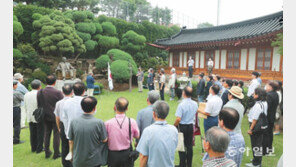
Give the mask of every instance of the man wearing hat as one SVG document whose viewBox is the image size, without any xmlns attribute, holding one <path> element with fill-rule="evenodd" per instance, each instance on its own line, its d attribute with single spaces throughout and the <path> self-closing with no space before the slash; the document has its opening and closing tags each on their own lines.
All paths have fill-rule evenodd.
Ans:
<svg viewBox="0 0 296 167">
<path fill-rule="evenodd" d="M 15 79 L 18 83 L 16 84 L 18 85 L 16 91 L 19 91 L 23 96 L 27 93 L 29 92 L 26 87 L 22 84 L 23 80 L 23 75 L 20 73 L 15 73 L 14 76 L 14 81 Z M 26 114 L 24 107 L 24 101 L 22 101 L 21 104 L 21 128 L 27 128 L 25 127 L 26 117 L 27 117 Z"/>
<path fill-rule="evenodd" d="M 18 86 L 18 82 L 17 80 L 13 80 L 13 127 L 14 131 L 13 140 L 13 144 L 20 144 L 24 142 L 22 141 L 20 141 L 20 129 L 21 131 L 20 124 L 21 112 L 20 110 L 21 102 L 24 101 L 24 97 L 23 94 L 16 90 Z"/>
<path fill-rule="evenodd" d="M 244 111 L 244 107 L 241 103 L 239 99 L 243 99 L 244 97 L 244 95 L 241 88 L 237 86 L 232 86 L 230 90 L 228 92 L 228 99 L 229 101 L 225 104 L 223 108 L 232 108 L 236 110 L 239 114 L 239 120 L 234 130 L 232 131 L 239 133 L 241 133 L 241 125 L 243 117 Z"/>
</svg>

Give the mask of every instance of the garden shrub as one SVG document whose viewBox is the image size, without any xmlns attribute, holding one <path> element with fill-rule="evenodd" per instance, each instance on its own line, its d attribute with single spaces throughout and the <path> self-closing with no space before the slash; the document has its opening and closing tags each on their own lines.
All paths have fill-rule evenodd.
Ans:
<svg viewBox="0 0 296 167">
<path fill-rule="evenodd" d="M 124 60 L 128 62 L 130 61 L 132 65 L 133 69 L 133 75 L 136 75 L 137 71 L 137 66 L 131 55 L 128 53 L 118 49 L 112 49 L 107 52 L 107 53 L 112 61 L 120 60 Z"/>
<path fill-rule="evenodd" d="M 81 22 L 82 23 L 77 23 L 75 26 L 75 27 L 77 31 L 87 33 L 92 34 L 96 33 L 96 27 L 93 23 L 89 23 Z"/>
<path fill-rule="evenodd" d="M 110 65 L 111 61 L 108 55 L 101 55 L 100 57 L 96 59 L 96 68 L 99 70 L 107 69 L 108 65 L 107 63 L 109 62 Z"/>
<path fill-rule="evenodd" d="M 23 55 L 21 51 L 19 49 L 13 48 L 13 58 L 15 59 L 19 59 L 23 57 Z"/>
<path fill-rule="evenodd" d="M 117 34 L 116 29 L 116 27 L 110 22 L 104 22 L 101 24 L 103 29 L 103 34 L 109 36 L 115 36 Z"/>
<path fill-rule="evenodd" d="M 85 42 L 91 39 L 91 35 L 90 34 L 77 31 L 76 30 L 77 35 Z"/>
<path fill-rule="evenodd" d="M 98 41 L 98 45 L 103 48 L 108 49 L 113 48 L 117 48 L 119 46 L 119 42 L 118 38 L 114 37 L 104 36 L 100 36 L 100 37 Z"/>
<path fill-rule="evenodd" d="M 95 49 L 95 47 L 99 44 L 97 42 L 92 40 L 89 40 L 84 43 L 87 51 L 91 51 Z"/>
<path fill-rule="evenodd" d="M 128 64 L 128 62 L 123 60 L 117 60 L 113 62 L 112 61 L 111 68 L 110 66 L 112 73 L 112 77 L 115 81 L 115 82 L 119 83 L 123 83 L 128 81 L 130 77 L 130 72 Z"/>
<path fill-rule="evenodd" d="M 38 69 L 34 70 L 34 72 L 32 73 L 32 77 L 35 79 L 39 79 L 40 81 L 45 82 L 46 80 L 47 74 L 40 69 Z"/>
</svg>

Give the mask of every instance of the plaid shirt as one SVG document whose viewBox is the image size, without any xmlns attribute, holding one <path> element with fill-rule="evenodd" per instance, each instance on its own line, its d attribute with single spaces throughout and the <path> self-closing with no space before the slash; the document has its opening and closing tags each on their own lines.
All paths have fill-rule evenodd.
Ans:
<svg viewBox="0 0 296 167">
<path fill-rule="evenodd" d="M 233 160 L 229 159 L 228 159 L 224 156 L 222 157 L 209 158 L 203 162 L 203 167 L 237 167 L 237 165 Z"/>
<path fill-rule="evenodd" d="M 245 142 L 243 137 L 241 133 L 239 133 L 232 131 L 228 131 L 227 133 L 229 134 L 230 138 L 230 143 L 229 143 L 227 151 L 225 153 L 226 158 L 233 160 L 237 165 L 239 167 L 240 167 L 241 162 L 243 157 L 243 154 L 245 150 Z M 210 159 L 210 158 L 207 152 L 202 159 L 205 162 Z"/>
<path fill-rule="evenodd" d="M 232 131 L 230 131 L 226 133 L 228 133 L 230 137 L 230 143 L 229 143 L 227 151 L 225 152 L 225 156 L 229 159 L 231 159 L 236 162 L 237 166 L 240 167 L 242 160 L 245 149 L 245 142 L 243 137 L 241 133 L 239 133 Z"/>
</svg>

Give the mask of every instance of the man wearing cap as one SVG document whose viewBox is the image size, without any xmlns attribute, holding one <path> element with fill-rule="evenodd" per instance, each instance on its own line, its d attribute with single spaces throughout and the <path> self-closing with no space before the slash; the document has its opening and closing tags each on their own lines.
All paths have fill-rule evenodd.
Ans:
<svg viewBox="0 0 296 167">
<path fill-rule="evenodd" d="M 20 110 L 21 103 L 24 99 L 24 98 L 23 94 L 16 90 L 18 86 L 18 82 L 19 81 L 15 80 L 13 82 L 13 125 L 14 131 L 13 140 L 13 144 L 20 144 L 24 142 L 22 141 L 20 141 L 20 120 L 21 116 L 20 112 L 21 108 Z"/>
<path fill-rule="evenodd" d="M 18 91 L 24 95 L 29 92 L 26 87 L 22 84 L 23 80 L 23 75 L 20 73 L 15 73 L 14 76 L 14 80 L 17 80 L 18 83 L 16 84 L 18 85 L 16 91 Z M 21 104 L 21 128 L 26 128 L 25 126 L 26 118 L 26 116 L 27 118 L 26 113 L 24 109 L 24 101 L 22 101 Z"/>
<path fill-rule="evenodd" d="M 244 107 L 241 103 L 239 99 L 243 99 L 244 97 L 244 95 L 241 88 L 237 86 L 232 86 L 230 90 L 228 92 L 228 100 L 229 100 L 224 106 L 224 108 L 232 108 L 236 110 L 239 114 L 239 120 L 236 126 L 233 131 L 236 132 L 241 133 L 241 125 L 243 117 L 244 111 Z"/>
</svg>

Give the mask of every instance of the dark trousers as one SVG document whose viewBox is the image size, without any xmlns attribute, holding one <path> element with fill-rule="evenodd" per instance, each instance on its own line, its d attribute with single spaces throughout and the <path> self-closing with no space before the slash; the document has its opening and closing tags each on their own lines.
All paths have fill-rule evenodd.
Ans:
<svg viewBox="0 0 296 167">
<path fill-rule="evenodd" d="M 205 134 L 207 130 L 214 126 L 218 126 L 218 116 L 212 117 L 213 116 L 208 116 L 207 119 L 204 119 L 204 126 Z"/>
<path fill-rule="evenodd" d="M 69 141 L 66 137 L 64 126 L 62 122 L 60 122 L 60 131 L 61 145 L 62 149 L 61 150 L 61 155 L 62 163 L 64 167 L 72 167 L 72 165 L 71 161 L 69 161 L 65 160 L 65 159 L 69 152 Z"/>
<path fill-rule="evenodd" d="M 182 132 L 184 136 L 184 140 L 185 152 L 179 152 L 179 156 L 180 162 L 179 166 L 182 167 L 190 167 L 192 166 L 193 150 L 193 124 L 187 124 L 189 125 L 181 124 L 179 126 L 180 132 Z"/>
<path fill-rule="evenodd" d="M 193 74 L 193 66 L 189 66 L 189 78 L 192 78 Z"/>
<path fill-rule="evenodd" d="M 130 149 L 126 149 L 128 150 L 117 151 L 113 151 L 109 150 L 108 155 L 108 167 L 132 167 L 133 165 L 133 164 L 129 159 L 129 157 Z"/>
<path fill-rule="evenodd" d="M 37 123 L 30 122 L 29 125 L 30 133 L 30 137 L 31 151 L 34 152 L 36 151 L 38 153 L 42 151 L 43 149 L 44 133 L 44 127 L 43 122 Z"/>
<path fill-rule="evenodd" d="M 253 154 L 253 158 L 252 163 L 254 166 L 261 165 L 262 159 L 262 154 L 263 154 L 262 150 L 263 134 L 261 133 L 258 133 L 250 135 L 251 141 L 252 150 Z M 251 126 L 251 123 L 250 124 Z"/>
<path fill-rule="evenodd" d="M 21 111 L 20 107 L 13 107 L 13 124 L 14 132 L 13 139 L 13 143 L 19 143 L 20 139 L 20 133 L 21 127 L 20 129 L 21 115 Z"/>
<path fill-rule="evenodd" d="M 263 155 L 268 154 L 270 151 L 272 154 L 273 150 L 272 146 L 273 140 L 273 133 L 274 121 L 273 123 L 269 123 L 268 126 L 267 130 L 264 132 L 263 137 Z"/>
<path fill-rule="evenodd" d="M 149 83 L 148 86 L 149 91 L 154 90 L 154 85 L 152 84 L 150 85 Z"/>
<path fill-rule="evenodd" d="M 44 121 L 45 134 L 44 141 L 45 150 L 45 154 L 48 154 L 50 151 L 49 146 L 50 148 L 50 141 L 52 130 L 53 132 L 53 141 L 54 155 L 58 155 L 60 153 L 59 150 L 60 141 L 59 137 L 59 133 L 57 127 L 56 122 L 46 121 Z"/>
<path fill-rule="evenodd" d="M 164 91 L 165 85 L 164 83 L 162 89 L 160 89 L 161 87 L 161 83 L 159 83 L 159 87 L 161 100 L 164 100 Z"/>
</svg>

